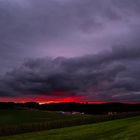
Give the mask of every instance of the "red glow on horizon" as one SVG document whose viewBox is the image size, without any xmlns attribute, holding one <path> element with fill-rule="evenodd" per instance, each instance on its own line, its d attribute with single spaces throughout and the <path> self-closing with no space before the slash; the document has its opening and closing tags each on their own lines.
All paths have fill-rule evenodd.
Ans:
<svg viewBox="0 0 140 140">
<path fill-rule="evenodd" d="M 83 98 L 81 96 L 77 96 L 65 97 L 47 97 L 41 96 L 38 96 L 34 97 L 0 97 L 0 102 L 23 102 L 21 103 L 26 102 L 37 102 L 41 103 L 42 102 L 47 102 L 45 103 L 50 102 L 81 102 L 80 98 Z"/>
<path fill-rule="evenodd" d="M 47 97 L 41 96 L 37 96 L 35 97 L 0 97 L 0 102 L 13 102 L 17 103 L 32 102 L 38 102 L 39 104 L 52 103 L 66 103 L 71 102 L 82 103 L 86 103 L 97 104 L 106 103 L 101 101 L 89 102 L 84 100 L 84 96 L 78 96 L 62 97 Z"/>
<path fill-rule="evenodd" d="M 67 103 L 71 102 L 80 103 L 97 104 L 101 104 L 106 103 L 108 102 L 102 101 L 92 101 L 84 100 L 87 98 L 84 96 L 78 96 L 62 97 L 52 97 L 48 96 L 50 97 L 42 96 L 36 96 L 34 97 L 0 97 L 0 102 L 13 102 L 18 103 L 33 102 L 38 102 L 40 104 L 59 103 Z M 123 102 L 121 103 L 136 104 L 140 104 L 140 102 Z"/>
</svg>

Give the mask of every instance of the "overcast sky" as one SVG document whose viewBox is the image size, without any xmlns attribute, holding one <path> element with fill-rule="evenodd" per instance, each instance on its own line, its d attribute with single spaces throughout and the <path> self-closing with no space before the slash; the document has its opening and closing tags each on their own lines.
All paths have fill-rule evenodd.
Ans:
<svg viewBox="0 0 140 140">
<path fill-rule="evenodd" d="M 34 95 L 55 96 L 84 96 L 84 100 L 98 101 L 102 100 L 109 101 L 140 101 L 140 30 L 140 0 L 0 0 L 0 78 L 0 96 L 11 96 L 20 97 Z M 65 91 L 64 95 L 56 94 L 56 91 Z"/>
</svg>

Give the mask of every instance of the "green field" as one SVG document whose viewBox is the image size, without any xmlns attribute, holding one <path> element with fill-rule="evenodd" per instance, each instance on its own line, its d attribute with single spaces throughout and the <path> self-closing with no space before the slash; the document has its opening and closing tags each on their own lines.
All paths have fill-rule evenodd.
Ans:
<svg viewBox="0 0 140 140">
<path fill-rule="evenodd" d="M 78 114 L 78 115 L 67 114 L 63 114 L 55 112 L 51 112 L 34 110 L 0 110 L 0 136 L 5 136 L 32 132 L 36 132 L 46 130 L 56 129 L 61 128 L 77 126 L 86 124 L 90 124 L 102 122 L 109 121 L 117 119 L 127 118 L 132 116 L 136 116 L 140 115 L 140 112 L 126 113 L 122 113 L 115 115 L 82 115 Z M 80 127 L 79 130 L 84 134 L 84 131 L 87 132 L 86 130 L 80 130 L 83 127 Z M 72 133 L 73 136 L 77 135 L 79 134 Z M 73 129 L 70 129 L 70 132 L 74 132 Z M 55 137 L 54 136 L 50 134 L 51 137 Z M 42 137 L 41 139 L 38 140 L 42 140 Z M 111 128 L 112 130 L 114 129 L 112 128 Z M 50 132 L 52 131 L 47 131 Z M 40 133 L 35 133 L 38 134 Z"/>
<path fill-rule="evenodd" d="M 38 131 L 52 129 L 56 128 L 60 128 L 68 126 L 73 126 L 78 125 L 82 122 L 84 122 L 81 120 L 89 119 L 93 118 L 91 115 L 68 115 L 55 112 L 51 112 L 34 110 L 12 110 L 8 109 L 10 110 L 0 110 L 0 136 L 10 135 L 15 134 Z M 97 117 L 99 116 L 95 117 L 94 118 L 99 118 Z"/>
<path fill-rule="evenodd" d="M 56 120 L 68 120 L 76 118 L 81 118 L 81 115 L 65 115 L 60 113 L 54 112 L 49 112 L 33 110 L 12 110 L 8 109 L 10 110 L 0 110 L 0 125 L 5 126 L 14 125 L 12 124 L 16 125 L 28 123 L 41 122 L 48 122 Z M 86 114 L 85 116 L 87 116 Z"/>
<path fill-rule="evenodd" d="M 19 135 L 4 137 L 0 137 L 0 140 L 42 140 L 84 140 L 107 140 L 140 140 L 140 116 L 136 117 L 134 117 L 130 118 L 117 120 L 106 122 L 99 123 L 95 124 L 85 125 L 72 127 L 66 128 L 57 129 L 39 132 L 29 133 Z"/>
</svg>

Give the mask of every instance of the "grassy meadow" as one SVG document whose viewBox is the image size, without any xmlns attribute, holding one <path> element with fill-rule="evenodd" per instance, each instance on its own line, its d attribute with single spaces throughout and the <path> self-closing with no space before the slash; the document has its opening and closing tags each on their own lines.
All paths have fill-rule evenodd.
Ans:
<svg viewBox="0 0 140 140">
<path fill-rule="evenodd" d="M 123 113 L 112 115 L 92 115 L 78 114 L 74 115 L 70 114 L 64 114 L 56 112 L 51 112 L 35 110 L 16 110 L 12 109 L 10 110 L 0 110 L 0 133 L 1 139 L 3 135 L 4 136 L 19 134 L 33 132 L 37 132 L 47 130 L 62 128 L 69 127 L 77 126 L 102 122 L 125 118 L 129 117 L 136 116 L 140 115 L 140 112 L 127 113 Z M 80 129 L 84 127 L 79 127 L 79 132 L 84 134 L 84 130 L 86 132 L 85 130 Z M 73 131 L 72 127 L 69 131 Z M 23 135 L 24 136 L 27 134 Z"/>
<path fill-rule="evenodd" d="M 16 110 L 8 109 L 10 110 L 4 109 L 6 110 L 0 110 L 0 125 L 5 126 L 14 125 L 18 125 L 27 123 L 42 122 L 48 122 L 58 120 L 67 120 L 81 117 L 81 115 L 67 115 L 55 112 L 40 111 L 36 110 Z"/>
<path fill-rule="evenodd" d="M 0 137 L 0 140 L 24 140 L 22 139 L 31 140 L 73 140 L 96 140 L 140 140 L 140 116 L 136 116 L 138 117 L 133 117 L 129 118 L 116 120 L 94 124 L 85 125 L 66 128 L 57 129 L 39 132 L 28 133 L 24 134 L 17 135 L 4 137 Z"/>
</svg>

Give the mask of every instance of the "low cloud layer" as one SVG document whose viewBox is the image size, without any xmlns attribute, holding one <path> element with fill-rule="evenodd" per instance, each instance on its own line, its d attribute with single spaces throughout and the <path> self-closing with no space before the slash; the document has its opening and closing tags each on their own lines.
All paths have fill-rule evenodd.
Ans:
<svg viewBox="0 0 140 140">
<path fill-rule="evenodd" d="M 29 60 L 19 67 L 10 72 L 7 73 L 0 82 L 0 96 L 9 96 L 26 97 L 34 95 L 35 96 L 51 96 L 57 97 L 84 96 L 84 100 L 93 101 L 140 101 L 140 74 L 139 76 L 140 68 L 140 47 L 118 47 L 117 49 L 113 47 L 112 51 L 108 51 L 96 54 L 97 55 L 87 55 L 82 57 L 68 58 L 60 57 L 53 59 L 53 58 L 31 59 Z"/>
</svg>

